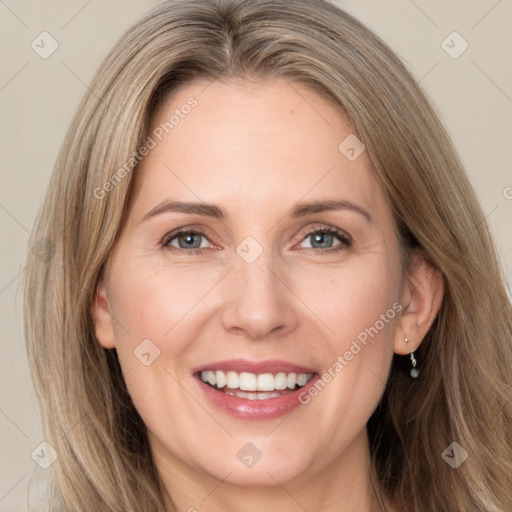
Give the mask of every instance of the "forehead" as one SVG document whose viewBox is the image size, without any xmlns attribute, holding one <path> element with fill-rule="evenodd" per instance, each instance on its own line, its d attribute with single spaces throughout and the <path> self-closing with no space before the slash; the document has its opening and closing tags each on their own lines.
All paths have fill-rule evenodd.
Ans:
<svg viewBox="0 0 512 512">
<path fill-rule="evenodd" d="M 337 199 L 343 198 L 358 202 L 367 208 L 386 206 L 365 150 L 354 159 L 363 147 L 344 117 L 341 109 L 304 85 L 277 79 L 260 82 L 194 82 L 180 87 L 164 102 L 152 120 L 149 135 L 156 143 L 135 171 L 134 207 L 145 207 L 170 195 L 183 200 L 202 200 L 242 209 L 249 214 L 260 214 L 262 207 L 270 212 L 274 204 L 289 206 L 302 198 L 309 200 L 319 197 Z"/>
</svg>

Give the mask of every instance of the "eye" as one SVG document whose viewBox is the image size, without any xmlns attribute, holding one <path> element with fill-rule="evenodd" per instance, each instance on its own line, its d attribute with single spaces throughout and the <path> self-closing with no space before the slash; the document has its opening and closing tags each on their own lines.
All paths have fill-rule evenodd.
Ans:
<svg viewBox="0 0 512 512">
<path fill-rule="evenodd" d="M 303 242 L 309 241 L 309 244 L 302 247 L 313 250 L 316 252 L 333 252 L 346 249 L 351 246 L 352 241 L 350 236 L 346 233 L 339 229 L 322 227 L 313 229 L 308 232 L 304 235 Z M 203 232 L 189 228 L 185 228 L 175 232 L 167 234 L 161 242 L 162 247 L 172 250 L 184 251 L 199 255 L 203 253 L 203 249 L 210 247 L 211 243 L 207 237 Z"/>
<path fill-rule="evenodd" d="M 199 231 L 191 229 L 183 229 L 181 230 L 167 235 L 162 242 L 162 246 L 170 249 L 183 250 L 190 250 L 197 254 L 202 254 L 202 249 L 210 247 L 210 243 L 205 234 Z"/>
<path fill-rule="evenodd" d="M 305 248 L 311 249 L 322 252 L 332 252 L 349 248 L 352 242 L 351 238 L 347 233 L 335 228 L 316 228 L 306 233 L 303 240 L 305 241 L 309 240 L 309 247 L 307 244 Z"/>
</svg>

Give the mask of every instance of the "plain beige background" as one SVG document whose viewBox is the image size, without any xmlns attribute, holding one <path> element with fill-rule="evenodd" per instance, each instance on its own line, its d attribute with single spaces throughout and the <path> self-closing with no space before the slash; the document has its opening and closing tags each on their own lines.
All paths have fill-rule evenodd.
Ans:
<svg viewBox="0 0 512 512">
<path fill-rule="evenodd" d="M 1 340 L 0 403 L 0 511 L 34 510 L 37 493 L 48 471 L 38 467 L 30 455 L 43 440 L 35 398 L 29 376 L 23 339 L 21 289 L 28 235 L 45 192 L 56 156 L 69 122 L 99 63 L 119 36 L 146 11 L 159 2 L 146 0 L 132 1 L 111 0 L 49 1 L 0 0 L 0 30 L 2 62 L 0 67 L 1 153 L 0 223 L 1 235 L 0 295 L 2 336 Z M 512 70 L 510 63 L 512 44 L 512 2 L 508 0 L 431 1 L 427 0 L 338 0 L 339 4 L 375 30 L 405 61 L 435 103 L 455 142 L 478 194 L 494 235 L 509 283 L 512 279 L 512 175 L 510 157 L 512 114 Z M 30 46 L 44 30 L 58 42 L 58 49 L 46 59 L 41 58 Z M 457 56 L 467 43 L 468 49 Z M 30 497 L 27 490 L 32 479 Z"/>
</svg>

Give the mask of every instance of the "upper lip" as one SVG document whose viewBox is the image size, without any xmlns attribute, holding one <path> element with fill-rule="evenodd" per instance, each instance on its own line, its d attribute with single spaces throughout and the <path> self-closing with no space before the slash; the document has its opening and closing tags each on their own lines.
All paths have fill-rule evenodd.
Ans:
<svg viewBox="0 0 512 512">
<path fill-rule="evenodd" d="M 233 371 L 238 373 L 245 372 L 256 374 L 270 373 L 275 374 L 280 372 L 291 373 L 317 373 L 315 369 L 292 363 L 287 361 L 277 360 L 266 360 L 258 361 L 243 359 L 232 359 L 208 363 L 203 365 L 192 370 L 194 374 L 203 371 L 211 371 L 220 370 L 225 372 L 229 371 Z"/>
</svg>

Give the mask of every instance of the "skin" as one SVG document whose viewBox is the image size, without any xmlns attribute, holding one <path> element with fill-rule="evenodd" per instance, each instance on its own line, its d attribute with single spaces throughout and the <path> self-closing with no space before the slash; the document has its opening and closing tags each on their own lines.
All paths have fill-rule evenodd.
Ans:
<svg viewBox="0 0 512 512">
<path fill-rule="evenodd" d="M 155 462 L 170 495 L 168 510 L 248 511 L 271 510 L 289 511 L 310 510 L 367 512 L 379 509 L 369 482 L 368 440 L 365 426 L 384 390 L 393 353 L 406 354 L 417 348 L 435 318 L 443 294 L 440 274 L 419 254 L 413 255 L 408 272 L 401 267 L 399 245 L 391 209 L 372 172 L 366 151 L 350 162 L 337 148 L 352 131 L 337 108 L 305 86 L 274 80 L 266 82 L 193 82 L 175 91 L 153 119 L 152 131 L 193 95 L 199 103 L 147 156 L 136 170 L 134 188 L 126 219 L 98 287 L 94 310 L 96 337 L 104 348 L 116 348 L 132 399 L 147 426 Z M 283 419 L 255 421 L 235 419 L 206 401 L 190 372 L 199 365 L 237 357 L 255 360 L 281 359 L 327 372 L 363 330 L 373 325 L 396 302 L 404 308 L 306 405 L 300 406 Z M 226 209 L 226 219 L 170 211 L 140 220 L 165 199 L 211 203 Z M 372 219 L 350 209 L 320 212 L 293 219 L 287 212 L 298 203 L 327 199 L 345 200 L 364 208 Z M 171 248 L 161 245 L 166 235 L 185 226 L 204 231 L 205 236 L 193 238 L 205 250 L 200 255 L 187 252 L 175 237 Z M 307 234 L 313 228 L 339 228 L 352 240 L 348 246 L 335 237 L 314 246 L 315 238 Z M 254 262 L 248 264 L 235 250 L 247 236 L 253 237 L 264 250 Z M 133 354 L 143 339 L 149 339 L 160 349 L 160 356 L 146 367 Z M 247 469 L 236 454 L 249 441 L 263 454 L 257 464 Z"/>
</svg>

